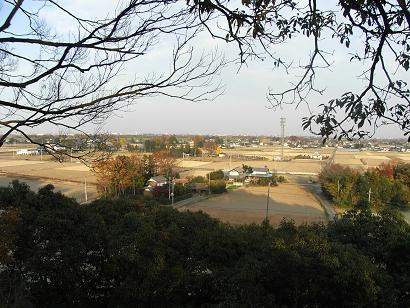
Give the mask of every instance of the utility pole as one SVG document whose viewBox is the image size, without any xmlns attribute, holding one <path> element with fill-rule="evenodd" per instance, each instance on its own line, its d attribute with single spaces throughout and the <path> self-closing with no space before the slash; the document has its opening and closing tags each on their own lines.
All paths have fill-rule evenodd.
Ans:
<svg viewBox="0 0 410 308">
<path fill-rule="evenodd" d="M 268 215 L 269 207 L 270 191 L 270 184 L 271 184 L 269 181 L 268 186 L 268 191 L 267 198 L 266 213 L 266 219 L 268 222 Z"/>
<path fill-rule="evenodd" d="M 88 200 L 87 185 L 87 181 L 85 177 L 84 180 L 84 186 L 85 198 L 85 202 L 89 201 Z"/>
<path fill-rule="evenodd" d="M 282 117 L 280 118 L 281 134 L 281 141 L 282 145 L 281 150 L 281 159 L 283 162 L 284 158 L 284 132 L 286 120 L 284 117 Z"/>
</svg>

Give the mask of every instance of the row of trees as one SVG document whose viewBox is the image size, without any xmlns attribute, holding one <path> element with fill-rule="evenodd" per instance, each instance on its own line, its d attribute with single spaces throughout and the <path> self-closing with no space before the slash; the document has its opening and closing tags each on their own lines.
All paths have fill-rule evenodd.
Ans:
<svg viewBox="0 0 410 308">
<path fill-rule="evenodd" d="M 109 197 L 132 195 L 140 195 L 146 185 L 148 180 L 154 176 L 160 175 L 165 177 L 171 182 L 171 178 L 179 178 L 179 174 L 176 172 L 175 159 L 168 151 L 165 150 L 156 152 L 151 155 L 120 155 L 103 159 L 93 163 L 92 170 L 97 179 L 97 189 L 102 196 Z M 209 176 L 207 180 L 205 177 L 199 176 L 191 179 L 190 183 L 185 187 L 181 185 L 170 184 L 165 187 L 155 187 L 152 192 L 152 196 L 158 201 L 162 203 L 168 203 L 169 199 L 169 195 L 172 189 L 176 199 L 189 197 L 193 191 L 205 191 L 205 187 L 195 187 L 198 183 L 204 185 L 208 192 Z M 226 184 L 223 178 L 223 172 L 221 171 L 211 172 L 210 191 L 213 193 L 221 193 L 226 192 Z"/>
<path fill-rule="evenodd" d="M 409 207 L 410 197 L 410 164 L 396 164 L 398 165 L 383 164 L 377 168 L 369 170 L 361 174 L 357 171 L 351 168 L 335 164 L 323 170 L 319 176 L 323 191 L 339 206 L 369 206 L 377 208 L 387 207 L 404 208 Z"/>
<path fill-rule="evenodd" d="M 47 186 L 34 193 L 24 184 L 14 182 L 9 188 L 0 188 L 0 307 L 251 307 L 410 307 L 410 228 L 396 213 L 386 211 L 374 216 L 368 210 L 352 211 L 328 224 L 294 226 L 292 222 L 284 221 L 277 228 L 266 224 L 233 226 L 219 222 L 202 213 L 180 212 L 164 207 L 149 207 L 124 200 L 98 200 L 89 205 L 80 205 L 74 200 L 53 192 L 53 186 Z"/>
<path fill-rule="evenodd" d="M 97 178 L 97 187 L 100 193 L 106 196 L 115 196 L 129 194 L 134 194 L 145 186 L 146 182 L 152 177 L 157 175 L 161 175 L 169 177 L 173 177 L 177 175 L 174 170 L 175 164 L 175 159 L 169 155 L 167 151 L 160 151 L 150 155 L 133 155 L 127 156 L 121 155 L 104 159 L 94 162 L 92 169 Z"/>
<path fill-rule="evenodd" d="M 168 152 L 170 156 L 177 157 L 182 157 L 183 154 L 193 156 L 202 156 L 202 148 L 206 149 L 211 148 L 215 150 L 217 146 L 214 142 L 205 142 L 204 136 L 197 135 L 192 138 L 193 144 L 192 146 L 189 142 L 184 141 L 182 142 L 178 140 L 176 136 L 167 136 L 157 136 L 144 140 L 142 148 L 135 145 L 127 144 L 127 150 L 130 152 L 149 152 L 153 153 L 157 152 L 166 151 Z"/>
</svg>

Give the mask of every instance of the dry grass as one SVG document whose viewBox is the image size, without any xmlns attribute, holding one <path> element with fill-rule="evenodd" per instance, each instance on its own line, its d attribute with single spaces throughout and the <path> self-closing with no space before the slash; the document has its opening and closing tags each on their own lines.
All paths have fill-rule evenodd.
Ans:
<svg viewBox="0 0 410 308">
<path fill-rule="evenodd" d="M 266 218 L 267 192 L 267 187 L 253 187 L 251 188 L 241 188 L 213 198 L 181 208 L 180 210 L 201 211 L 208 213 L 212 217 L 217 218 L 223 221 L 236 224 L 243 223 L 260 223 Z M 295 184 L 283 184 L 277 187 L 272 187 L 270 192 L 268 216 L 271 223 L 276 224 L 285 218 L 294 220 L 298 224 L 312 222 L 319 222 L 326 221 L 326 217 L 324 212 L 320 205 L 313 195 L 302 187 Z"/>
</svg>

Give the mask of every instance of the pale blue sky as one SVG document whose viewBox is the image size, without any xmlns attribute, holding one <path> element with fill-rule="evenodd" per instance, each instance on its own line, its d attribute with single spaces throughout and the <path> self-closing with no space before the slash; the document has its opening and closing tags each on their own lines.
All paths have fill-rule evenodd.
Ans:
<svg viewBox="0 0 410 308">
<path fill-rule="evenodd" d="M 238 71 L 238 65 L 232 63 L 224 69 L 220 77 L 226 88 L 225 93 L 212 102 L 192 103 L 164 97 L 145 98 L 132 105 L 127 112 L 119 112 L 105 123 L 103 130 L 122 133 L 154 133 L 225 134 L 280 135 L 279 118 L 284 116 L 287 121 L 286 131 L 288 135 L 305 135 L 309 134 L 301 129 L 302 117 L 308 115 L 307 106 L 300 106 L 297 110 L 293 104 L 276 110 L 268 109 L 266 95 L 268 88 L 278 91 L 283 89 L 296 80 L 293 74 L 288 75 L 282 70 L 273 70 L 271 61 L 254 60 L 249 62 Z M 358 63 L 350 63 L 344 47 L 334 41 L 328 43 L 325 39 L 326 48 L 334 53 L 332 71 L 322 71 L 318 79 L 318 85 L 327 89 L 325 96 L 311 95 L 310 106 L 313 111 L 317 105 L 345 92 L 360 89 L 361 83 L 357 78 L 362 68 Z M 126 67 L 120 79 L 124 81 L 138 74 L 139 76 L 168 68 L 173 42 L 161 41 L 143 60 Z M 88 17 L 102 17 L 113 11 L 114 1 L 104 0 L 67 0 L 60 1 L 76 12 L 80 12 Z M 305 61 L 309 53 L 309 42 L 305 39 L 294 39 L 289 43 L 276 47 L 275 52 L 282 57 L 293 59 L 296 63 Z M 194 48 L 199 51 L 217 47 L 230 59 L 236 58 L 238 51 L 234 45 L 229 45 L 224 42 L 212 39 L 204 32 L 195 41 Z M 61 33 L 70 29 L 70 21 L 51 10 L 44 10 L 43 16 L 49 25 Z M 387 127 L 379 130 L 377 137 L 402 137 L 399 128 Z M 361 46 L 360 38 L 353 42 L 350 51 Z M 48 132 L 50 128 L 45 126 L 41 128 L 36 128 L 35 132 Z M 0 17 L 4 17 L 4 12 L 0 12 Z"/>
</svg>

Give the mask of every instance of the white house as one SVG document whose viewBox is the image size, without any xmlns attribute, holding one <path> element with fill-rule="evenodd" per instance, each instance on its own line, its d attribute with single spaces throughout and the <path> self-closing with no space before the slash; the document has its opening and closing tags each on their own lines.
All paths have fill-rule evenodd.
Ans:
<svg viewBox="0 0 410 308">
<path fill-rule="evenodd" d="M 238 167 L 229 171 L 227 175 L 230 180 L 235 180 L 240 179 L 245 177 L 245 173 L 243 168 L 242 167 Z"/>
<path fill-rule="evenodd" d="M 35 149 L 21 149 L 16 151 L 16 155 L 38 155 L 39 153 L 39 151 Z"/>
<path fill-rule="evenodd" d="M 161 176 L 155 176 L 153 177 L 147 181 L 148 187 L 152 187 L 150 188 L 156 187 L 160 187 L 168 184 L 168 180 L 165 177 Z"/>
<path fill-rule="evenodd" d="M 29 150 L 27 149 L 21 149 L 16 151 L 16 155 L 29 155 Z"/>
<path fill-rule="evenodd" d="M 317 152 L 316 152 L 313 154 L 309 156 L 313 159 L 322 160 L 322 158 L 323 158 L 321 154 Z"/>
<path fill-rule="evenodd" d="M 249 183 L 250 182 L 256 181 L 257 179 L 266 178 L 271 178 L 272 176 L 272 175 L 269 171 L 269 169 L 265 167 L 266 168 L 252 168 L 252 173 L 247 175 L 247 180 L 244 180 Z"/>
<path fill-rule="evenodd" d="M 251 176 L 260 177 L 271 177 L 271 174 L 269 173 L 269 169 L 266 167 L 262 168 L 252 168 L 252 171 Z"/>
</svg>

